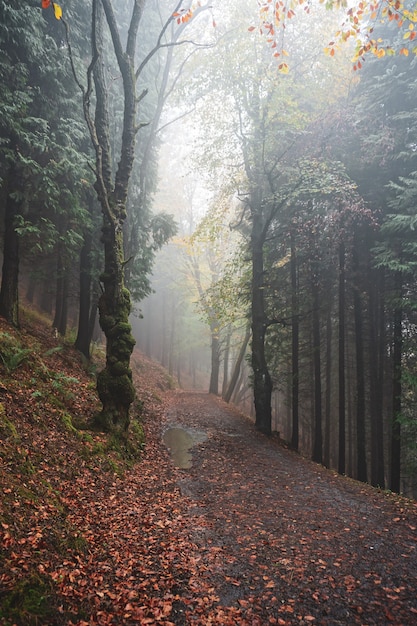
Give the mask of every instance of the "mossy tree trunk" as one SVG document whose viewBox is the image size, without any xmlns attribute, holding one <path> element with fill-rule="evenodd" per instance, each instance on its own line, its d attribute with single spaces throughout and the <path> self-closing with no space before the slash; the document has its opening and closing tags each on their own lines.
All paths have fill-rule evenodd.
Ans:
<svg viewBox="0 0 417 626">
<path fill-rule="evenodd" d="M 102 410 L 96 418 L 98 425 L 103 429 L 109 431 L 117 431 L 121 436 L 127 431 L 129 424 L 129 410 L 135 395 L 130 366 L 130 359 L 135 342 L 131 332 L 129 317 L 131 307 L 129 291 L 124 287 L 123 272 L 123 244 L 122 231 L 116 231 L 111 224 L 105 224 L 103 228 L 103 235 L 105 254 L 105 270 L 101 277 L 104 289 L 99 301 L 99 316 L 100 325 L 106 337 L 106 368 L 98 374 L 97 389 L 102 405 Z"/>
<path fill-rule="evenodd" d="M 130 294 L 124 284 L 124 261 L 123 224 L 126 218 L 126 206 L 129 183 L 133 165 L 136 133 L 136 111 L 137 105 L 134 61 L 138 28 L 145 0 L 136 0 L 134 6 L 125 50 L 122 45 L 112 6 L 111 0 L 101 0 L 93 14 L 93 38 L 96 59 L 93 69 L 96 98 L 95 120 L 96 176 L 96 189 L 103 216 L 102 238 L 104 246 L 105 267 L 101 279 L 103 291 L 99 301 L 99 321 L 106 338 L 106 367 L 98 374 L 97 389 L 103 410 L 96 416 L 96 423 L 102 429 L 122 436 L 127 432 L 129 424 L 129 410 L 135 396 L 130 365 L 130 358 L 135 344 L 129 321 L 131 307 Z M 116 174 L 112 176 L 110 142 L 110 122 L 108 110 L 108 92 L 106 84 L 103 55 L 102 18 L 101 6 L 103 8 L 123 82 L 124 112 L 121 150 Z"/>
<path fill-rule="evenodd" d="M 103 408 L 96 416 L 96 425 L 101 429 L 125 436 L 129 426 L 129 410 L 135 396 L 130 365 L 130 358 L 135 344 L 129 321 L 131 306 L 130 295 L 124 284 L 123 225 L 126 218 L 126 207 L 128 190 L 134 159 L 136 132 L 136 115 L 137 111 L 136 80 L 134 62 L 138 29 L 146 0 L 135 0 L 125 47 L 123 47 L 111 0 L 92 0 L 92 28 L 91 39 L 93 56 L 87 72 L 87 87 L 78 79 L 74 65 L 73 70 L 75 78 L 83 94 L 84 113 L 96 155 L 95 172 L 96 179 L 95 188 L 103 216 L 102 240 L 104 245 L 104 271 L 101 276 L 102 292 L 99 302 L 99 321 L 106 338 L 106 364 L 104 370 L 99 373 L 97 381 L 97 390 Z M 124 103 L 122 142 L 116 171 L 113 173 L 110 134 L 110 124 L 103 38 L 103 26 L 106 21 L 122 78 Z M 95 89 L 94 115 L 91 110 L 93 85 Z"/>
<path fill-rule="evenodd" d="M 135 64 L 138 31 L 146 0 L 133 0 L 127 33 L 121 33 L 117 24 L 112 0 L 92 0 L 92 29 L 91 33 L 92 59 L 87 71 L 86 86 L 78 77 L 70 44 L 68 24 L 63 20 L 74 77 L 83 95 L 84 114 L 95 151 L 95 188 L 103 217 L 102 239 L 105 253 L 104 271 L 101 277 L 102 293 L 98 304 L 100 325 L 106 337 L 106 367 L 98 376 L 97 387 L 103 410 L 96 416 L 96 423 L 100 428 L 123 435 L 127 432 L 129 424 L 129 409 L 135 396 L 130 365 L 130 359 L 135 342 L 129 322 L 129 315 L 131 308 L 130 294 L 125 285 L 125 266 L 127 262 L 124 258 L 123 226 L 127 216 L 126 209 L 129 185 L 134 161 L 136 135 L 139 127 L 137 123 L 137 108 L 146 91 L 138 96 L 136 92 L 137 81 L 144 68 L 163 43 L 163 37 L 169 26 L 176 18 L 176 11 L 170 15 L 162 29 L 155 46 L 136 69 Z M 121 147 L 117 158 L 113 158 L 111 147 L 110 124 L 106 75 L 107 60 L 103 37 L 104 23 L 107 27 L 122 80 L 122 94 L 124 102 Z M 178 0 L 177 11 L 181 10 L 182 0 Z"/>
</svg>

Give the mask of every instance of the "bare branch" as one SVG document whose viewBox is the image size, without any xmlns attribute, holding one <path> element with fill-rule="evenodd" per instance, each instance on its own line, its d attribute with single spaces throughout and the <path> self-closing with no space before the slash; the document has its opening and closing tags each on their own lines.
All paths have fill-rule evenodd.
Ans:
<svg viewBox="0 0 417 626">
<path fill-rule="evenodd" d="M 172 24 L 175 19 L 175 15 L 180 9 L 184 0 L 180 0 L 172 13 L 163 26 L 159 35 L 157 42 L 154 47 L 143 60 L 136 71 L 136 78 L 137 80 L 144 68 L 159 49 L 179 45 L 186 43 L 203 47 L 208 44 L 198 44 L 190 40 L 190 41 L 185 40 L 178 43 L 178 38 L 187 26 L 187 23 L 181 24 L 175 33 L 173 41 L 168 43 L 162 43 L 162 41 L 170 24 Z M 210 5 L 199 6 L 194 12 L 193 19 L 202 12 L 210 8 Z"/>
</svg>

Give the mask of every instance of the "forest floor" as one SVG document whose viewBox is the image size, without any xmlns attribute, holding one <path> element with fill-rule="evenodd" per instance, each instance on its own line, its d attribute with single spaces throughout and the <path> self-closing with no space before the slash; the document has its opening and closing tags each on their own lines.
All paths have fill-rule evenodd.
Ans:
<svg viewBox="0 0 417 626">
<path fill-rule="evenodd" d="M 136 352 L 133 360 L 135 383 L 144 406 L 139 406 L 146 435 L 141 460 L 129 462 L 105 436 L 83 429 L 97 406 L 92 379 L 74 351 L 57 345 L 51 334 L 32 317 L 15 337 L 24 360 L 17 366 L 10 358 L 0 371 L 0 622 L 2 626 L 34 624 L 87 626 L 116 625 L 226 625 L 253 626 L 305 624 L 417 625 L 417 503 L 342 477 L 295 454 L 275 439 L 262 436 L 245 416 L 211 395 L 176 390 L 163 370 Z M 176 467 L 162 437 L 172 427 L 184 429 L 193 439 L 190 468 Z M 10 328 L 0 322 L 2 341 L 12 336 Z"/>
</svg>

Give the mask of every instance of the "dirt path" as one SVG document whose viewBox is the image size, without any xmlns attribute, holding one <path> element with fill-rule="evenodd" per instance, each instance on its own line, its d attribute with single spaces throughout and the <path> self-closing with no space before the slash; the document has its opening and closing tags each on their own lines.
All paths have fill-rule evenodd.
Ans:
<svg viewBox="0 0 417 626">
<path fill-rule="evenodd" d="M 217 399 L 204 394 L 178 392 L 173 394 L 164 417 L 164 427 L 181 426 L 208 435 L 205 441 L 195 444 L 192 450 L 192 467 L 188 469 L 173 469 L 182 498 L 186 503 L 187 566 L 190 574 L 177 581 L 177 594 L 169 620 L 178 626 L 189 624 L 231 624 L 248 625 L 287 624 L 366 625 L 401 624 L 406 626 L 417 624 L 417 508 L 415 503 L 409 503 L 328 471 L 281 447 L 276 440 L 267 438 L 256 432 L 249 421 Z"/>
</svg>

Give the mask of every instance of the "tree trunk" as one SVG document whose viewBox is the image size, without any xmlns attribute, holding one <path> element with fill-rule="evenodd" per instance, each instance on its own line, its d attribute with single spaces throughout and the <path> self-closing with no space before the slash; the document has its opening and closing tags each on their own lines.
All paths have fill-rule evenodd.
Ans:
<svg viewBox="0 0 417 626">
<path fill-rule="evenodd" d="M 332 378 L 332 307 L 332 303 L 329 303 L 326 324 L 326 359 L 325 378 L 326 382 L 325 399 L 325 419 L 324 434 L 323 457 L 323 464 L 328 468 L 330 468 L 330 452 L 331 446 L 330 442 L 331 434 L 331 400 Z"/>
<path fill-rule="evenodd" d="M 13 165 L 9 174 L 8 191 L 6 199 L 4 229 L 4 243 L 2 273 L 2 277 L 0 293 L 0 313 L 8 322 L 16 327 L 19 327 L 19 307 L 18 288 L 19 266 L 19 237 L 16 231 L 16 219 L 20 212 L 20 206 L 17 200 L 12 196 L 12 192 L 18 188 Z"/>
<path fill-rule="evenodd" d="M 223 364 L 223 369 L 222 392 L 222 399 L 225 396 L 229 382 L 229 370 L 230 348 L 231 338 L 232 332 L 230 324 L 227 328 L 226 337 L 226 341 L 224 353 Z"/>
<path fill-rule="evenodd" d="M 363 482 L 367 482 L 366 445 L 365 414 L 365 379 L 364 356 L 363 323 L 363 317 L 361 301 L 358 283 L 354 288 L 354 309 L 355 331 L 356 365 L 356 386 L 357 390 L 356 407 L 356 426 L 357 448 L 357 479 Z M 360 273 L 358 257 L 357 241 L 355 241 L 353 253 L 354 273 L 357 283 Z"/>
<path fill-rule="evenodd" d="M 338 472 L 343 475 L 346 470 L 346 436 L 345 432 L 346 426 L 346 409 L 345 376 L 345 250 L 344 243 L 341 241 L 339 249 L 339 338 L 338 342 L 339 354 L 339 365 L 338 369 L 339 389 L 339 435 L 338 458 Z"/>
<path fill-rule="evenodd" d="M 174 375 L 174 356 L 176 336 L 176 311 L 175 302 L 172 298 L 171 307 L 171 313 L 170 320 L 171 324 L 169 348 L 168 359 L 168 371 L 171 377 Z"/>
<path fill-rule="evenodd" d="M 399 271 L 395 276 L 395 305 L 393 321 L 393 359 L 392 414 L 391 443 L 391 483 L 390 487 L 392 491 L 400 493 L 401 463 L 401 430 L 402 390 L 402 384 L 401 380 L 402 374 L 402 308 L 401 304 L 402 292 L 402 277 Z"/>
<path fill-rule="evenodd" d="M 129 291 L 124 287 L 123 274 L 123 245 L 121 228 L 117 231 L 113 224 L 107 224 L 103 229 L 103 236 L 105 251 L 105 270 L 101 277 L 104 286 L 104 290 L 99 300 L 99 313 L 100 325 L 106 337 L 106 368 L 98 374 L 97 387 L 99 397 L 102 404 L 102 410 L 96 417 L 96 423 L 103 429 L 107 431 L 114 431 L 123 436 L 127 431 L 129 424 L 129 409 L 135 397 L 135 392 L 132 381 L 132 372 L 130 368 L 130 358 L 135 342 L 131 332 L 129 317 L 131 306 Z"/>
<path fill-rule="evenodd" d="M 312 460 L 318 463 L 322 463 L 322 400 L 321 377 L 321 355 L 320 322 L 320 308 L 319 297 L 318 274 L 317 268 L 314 268 L 312 274 L 312 297 L 313 311 L 312 315 L 313 321 L 313 360 L 314 382 L 314 430 L 313 449 Z"/>
<path fill-rule="evenodd" d="M 130 365 L 130 358 L 135 344 L 129 321 L 131 307 L 130 294 L 124 283 L 124 259 L 123 224 L 126 218 L 126 204 L 135 151 L 136 123 L 136 80 L 134 64 L 137 34 L 145 0 L 138 0 L 134 5 L 125 50 L 123 48 L 112 5 L 111 0 L 101 0 L 100 4 L 95 4 L 92 39 L 95 43 L 96 60 L 93 73 L 96 99 L 94 124 L 89 113 L 89 93 L 84 93 L 84 108 L 96 154 L 96 181 L 95 186 L 103 217 L 102 239 L 104 246 L 104 272 L 101 276 L 103 291 L 98 303 L 100 325 L 106 337 L 106 367 L 97 377 L 97 391 L 102 404 L 102 410 L 96 417 L 96 423 L 101 429 L 114 432 L 122 437 L 126 435 L 130 421 L 129 410 L 135 396 Z M 124 113 L 120 155 L 115 176 L 112 181 L 112 157 L 110 147 L 110 123 L 108 109 L 108 92 L 105 77 L 103 53 L 103 17 L 101 8 L 104 9 L 123 83 Z"/>
<path fill-rule="evenodd" d="M 231 379 L 226 392 L 224 396 L 224 400 L 229 403 L 236 387 L 240 374 L 241 370 L 241 366 L 245 356 L 250 337 L 250 327 L 248 326 L 246 330 L 245 336 L 238 355 L 231 378 Z"/>
<path fill-rule="evenodd" d="M 99 340 L 100 336 L 100 331 L 99 326 L 97 323 L 97 317 L 98 309 L 99 295 L 96 289 L 93 289 L 92 301 L 90 311 L 89 317 L 88 336 L 88 342 L 90 346 L 93 340 Z"/>
<path fill-rule="evenodd" d="M 26 299 L 29 303 L 33 304 L 35 298 L 36 286 L 36 281 L 34 276 L 32 272 L 29 275 L 29 280 L 26 292 Z"/>
<path fill-rule="evenodd" d="M 61 243 L 58 247 L 57 256 L 57 273 L 56 282 L 55 305 L 55 313 L 53 323 L 53 327 L 62 337 L 66 335 L 68 308 L 68 281 L 67 270 L 65 264 L 63 246 Z"/>
<path fill-rule="evenodd" d="M 168 332 L 166 316 L 167 301 L 166 295 L 164 290 L 163 294 L 162 309 L 162 333 L 161 350 L 161 354 L 160 361 L 163 367 L 167 368 L 168 364 L 168 343 L 167 334 Z"/>
<path fill-rule="evenodd" d="M 77 336 L 75 342 L 75 348 L 81 352 L 87 359 L 90 359 L 90 335 L 89 330 L 91 299 L 91 284 L 92 266 L 91 262 L 92 240 L 92 236 L 91 232 L 84 232 L 83 244 L 80 255 L 79 298 L 79 305 L 78 328 Z"/>
<path fill-rule="evenodd" d="M 216 329 L 212 328 L 211 331 L 211 371 L 209 389 L 209 394 L 219 395 L 219 383 L 220 361 L 220 344 L 218 332 L 217 327 Z"/>
<path fill-rule="evenodd" d="M 385 352 L 385 331 L 383 269 L 372 273 L 369 288 L 369 306 L 370 314 L 369 329 L 370 337 L 369 360 L 370 386 L 371 445 L 371 485 L 385 489 L 384 446 L 383 405 L 384 356 Z"/>
<path fill-rule="evenodd" d="M 292 428 L 291 445 L 294 450 L 298 451 L 299 445 L 299 321 L 298 298 L 297 263 L 297 257 L 294 238 L 294 234 L 291 232 L 291 258 L 290 262 L 291 284 L 292 316 L 292 408 Z"/>
<path fill-rule="evenodd" d="M 272 382 L 268 369 L 265 352 L 266 316 L 265 312 L 264 291 L 263 244 L 261 217 L 253 211 L 252 220 L 251 250 L 252 254 L 252 279 L 251 302 L 252 324 L 252 362 L 255 410 L 255 424 L 257 429 L 267 435 L 271 435 L 272 410 L 271 406 Z"/>
</svg>

